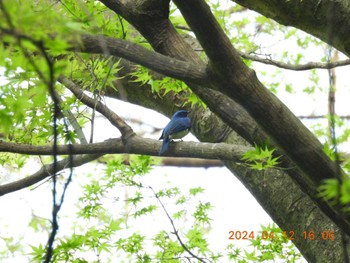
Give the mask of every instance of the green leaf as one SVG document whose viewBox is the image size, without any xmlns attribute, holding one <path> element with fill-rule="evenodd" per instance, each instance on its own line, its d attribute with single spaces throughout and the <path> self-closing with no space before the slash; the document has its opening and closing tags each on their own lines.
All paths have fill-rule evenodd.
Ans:
<svg viewBox="0 0 350 263">
<path fill-rule="evenodd" d="M 196 210 L 193 215 L 195 219 L 198 223 L 204 223 L 209 224 L 211 220 L 208 215 L 208 211 L 212 209 L 211 203 L 210 202 L 204 203 L 200 202 L 198 206 L 197 205 Z"/>
<path fill-rule="evenodd" d="M 196 195 L 200 193 L 204 193 L 205 189 L 201 188 L 203 187 L 198 187 L 196 188 L 190 188 L 189 191 L 190 195 L 196 196 Z"/>
<path fill-rule="evenodd" d="M 208 250 L 208 244 L 205 238 L 204 237 L 203 231 L 204 230 L 195 228 L 190 230 L 189 230 L 186 235 L 187 241 L 188 239 L 187 246 L 192 249 L 195 248 L 197 248 L 198 249 L 200 253 L 205 254 Z"/>
<path fill-rule="evenodd" d="M 140 216 L 145 215 L 149 213 L 150 214 L 158 208 L 158 207 L 154 205 L 150 205 L 146 207 L 144 207 L 135 212 L 134 215 L 135 218 Z"/>
<path fill-rule="evenodd" d="M 250 253 L 245 250 L 244 250 L 246 258 L 248 259 L 246 260 L 257 261 L 258 259 L 255 254 L 256 254 L 255 251 L 254 251 Z"/>
<path fill-rule="evenodd" d="M 350 202 L 350 179 L 348 178 L 347 178 L 342 181 L 342 182 L 340 190 L 340 202 L 343 204 L 349 204 Z"/>
<path fill-rule="evenodd" d="M 336 198 L 338 194 L 339 184 L 338 180 L 334 178 L 330 178 L 332 179 L 325 179 L 319 187 L 319 196 L 326 199 L 326 200 L 330 201 L 335 198 Z"/>
</svg>

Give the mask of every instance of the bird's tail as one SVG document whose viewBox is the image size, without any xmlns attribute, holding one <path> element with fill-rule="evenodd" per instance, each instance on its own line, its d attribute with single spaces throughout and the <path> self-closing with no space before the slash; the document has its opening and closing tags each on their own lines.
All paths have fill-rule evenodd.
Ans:
<svg viewBox="0 0 350 263">
<path fill-rule="evenodd" d="M 159 155 L 160 155 L 164 154 L 167 150 L 170 143 L 170 139 L 168 138 L 164 138 L 163 141 L 162 147 L 159 153 Z"/>
</svg>

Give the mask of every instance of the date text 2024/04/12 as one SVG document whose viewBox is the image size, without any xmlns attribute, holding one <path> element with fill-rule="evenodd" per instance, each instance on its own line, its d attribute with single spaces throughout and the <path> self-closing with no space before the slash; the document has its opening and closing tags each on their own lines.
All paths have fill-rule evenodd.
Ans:
<svg viewBox="0 0 350 263">
<path fill-rule="evenodd" d="M 269 239 L 274 239 L 278 237 L 282 237 L 292 241 L 296 238 L 302 238 L 305 240 L 314 240 L 316 239 L 329 240 L 333 241 L 335 238 L 335 232 L 332 230 L 327 230 L 320 232 L 316 232 L 312 230 L 306 231 L 297 232 L 292 230 L 278 232 L 264 231 L 254 232 L 256 231 L 236 230 L 237 231 L 229 230 L 229 240 L 247 240 L 251 239 L 260 238 L 264 240 Z"/>
</svg>

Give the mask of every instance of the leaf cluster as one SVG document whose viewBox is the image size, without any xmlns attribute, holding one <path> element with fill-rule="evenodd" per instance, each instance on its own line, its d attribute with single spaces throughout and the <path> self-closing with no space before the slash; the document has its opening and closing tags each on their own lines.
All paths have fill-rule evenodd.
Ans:
<svg viewBox="0 0 350 263">
<path fill-rule="evenodd" d="M 216 262 L 228 259 L 238 259 L 232 256 L 232 249 L 227 248 L 226 253 L 213 251 L 208 236 L 210 229 L 210 212 L 213 206 L 205 200 L 205 191 L 202 187 L 190 188 L 186 194 L 176 187 L 169 187 L 155 191 L 150 187 L 145 185 L 148 174 L 152 169 L 152 159 L 147 156 L 137 156 L 125 165 L 121 160 L 113 159 L 108 160 L 107 167 L 100 175 L 94 173 L 92 180 L 84 186 L 78 202 L 77 221 L 73 224 L 72 232 L 59 237 L 54 251 L 53 262 L 90 262 L 92 256 L 96 257 L 96 261 L 111 262 L 118 259 L 127 262 L 180 262 L 193 257 L 187 253 L 190 251 L 199 258 Z M 162 227 L 154 231 L 151 236 L 145 228 L 135 228 L 136 221 L 146 222 L 155 217 L 162 217 L 169 227 Z M 259 244 L 255 242 L 256 250 L 261 252 L 262 256 L 253 258 L 249 253 L 240 256 L 243 262 L 252 262 L 257 258 L 263 258 L 268 253 L 277 253 L 276 246 Z M 46 249 L 43 244 L 32 245 L 31 262 L 40 262 L 45 254 Z M 120 189 L 127 189 L 128 196 L 125 200 L 115 195 L 124 196 Z M 183 221 L 192 221 L 192 227 L 184 227 Z M 171 230 L 171 226 L 175 228 L 176 234 Z M 166 218 L 164 211 L 171 217 Z"/>
<path fill-rule="evenodd" d="M 242 160 L 246 161 L 251 168 L 257 170 L 263 170 L 276 167 L 278 165 L 280 156 L 276 157 L 273 154 L 275 150 L 276 149 L 269 149 L 268 146 L 263 146 L 261 147 L 257 145 L 254 146 L 256 147 L 252 150 L 245 152 L 242 157 Z"/>
</svg>

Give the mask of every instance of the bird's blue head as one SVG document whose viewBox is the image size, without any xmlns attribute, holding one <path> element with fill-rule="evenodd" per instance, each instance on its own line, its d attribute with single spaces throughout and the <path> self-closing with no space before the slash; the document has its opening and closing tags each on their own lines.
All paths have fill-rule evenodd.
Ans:
<svg viewBox="0 0 350 263">
<path fill-rule="evenodd" d="M 180 118 L 187 117 L 189 113 L 188 111 L 184 110 L 180 110 L 178 111 L 174 114 L 172 118 Z"/>
</svg>

